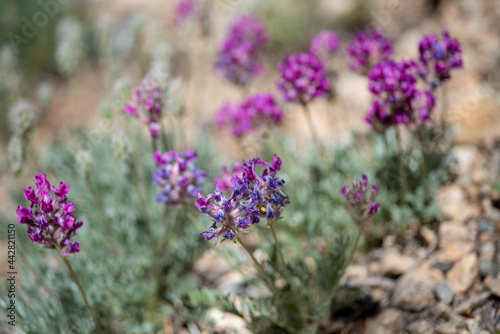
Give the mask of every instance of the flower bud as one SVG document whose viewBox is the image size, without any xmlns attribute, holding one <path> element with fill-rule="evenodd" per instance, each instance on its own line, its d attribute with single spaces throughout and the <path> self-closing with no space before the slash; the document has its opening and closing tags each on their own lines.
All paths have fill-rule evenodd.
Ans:
<svg viewBox="0 0 500 334">
<path fill-rule="evenodd" d="M 92 170 L 93 161 L 91 153 L 87 151 L 82 150 L 77 152 L 75 157 L 76 159 L 77 165 L 81 174 L 86 178 L 89 178 Z"/>
<path fill-rule="evenodd" d="M 114 153 L 117 158 L 126 163 L 129 158 L 130 154 L 130 144 L 128 139 L 122 130 L 121 130 L 119 131 L 118 131 L 112 135 L 112 144 Z"/>
<path fill-rule="evenodd" d="M 20 99 L 11 108 L 9 113 L 9 117 L 11 128 L 15 135 L 25 138 L 33 129 L 35 121 L 35 107 L 31 103 L 24 99 Z"/>
<path fill-rule="evenodd" d="M 24 171 L 25 157 L 25 148 L 23 140 L 18 136 L 14 135 L 10 140 L 8 147 L 8 158 L 9 166 L 11 171 L 14 175 L 18 176 Z"/>
</svg>

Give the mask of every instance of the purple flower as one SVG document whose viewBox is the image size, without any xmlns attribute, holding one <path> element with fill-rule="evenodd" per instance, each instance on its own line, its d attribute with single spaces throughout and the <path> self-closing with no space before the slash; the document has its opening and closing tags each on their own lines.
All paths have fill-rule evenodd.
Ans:
<svg viewBox="0 0 500 334">
<path fill-rule="evenodd" d="M 156 200 L 166 205 L 179 206 L 188 203 L 201 189 L 201 183 L 203 183 L 206 177 L 206 172 L 198 168 L 194 163 L 198 156 L 196 152 L 189 149 L 185 152 L 180 152 L 172 151 L 162 154 L 158 149 L 153 155 L 153 159 L 157 165 L 155 173 L 152 173 L 153 183 L 161 186 L 161 191 L 157 196 Z"/>
<path fill-rule="evenodd" d="M 443 33 L 443 38 L 441 39 L 434 34 L 424 36 L 419 45 L 420 61 L 422 65 L 421 72 L 422 76 L 430 86 L 430 89 L 435 89 L 441 82 L 450 78 L 450 71 L 454 68 L 462 68 L 463 66 L 461 55 L 463 55 L 459 41 L 450 37 L 449 31 L 445 30 Z"/>
<path fill-rule="evenodd" d="M 157 138 L 159 134 L 159 123 L 161 120 L 163 108 L 163 91 L 156 80 L 153 78 L 148 76 L 142 80 L 140 85 L 136 89 L 133 103 L 127 104 L 124 108 L 124 112 L 137 118 L 149 127 L 150 134 L 153 139 Z"/>
<path fill-rule="evenodd" d="M 379 30 L 375 29 L 367 32 L 358 32 L 352 42 L 348 46 L 346 54 L 349 60 L 349 68 L 353 71 L 364 75 L 368 74 L 373 67 L 380 62 L 391 59 L 393 54 L 391 42 L 385 38 Z"/>
<path fill-rule="evenodd" d="M 243 172 L 241 164 L 239 164 L 235 163 L 234 165 L 233 163 L 231 170 L 232 174 L 229 173 L 228 170 L 227 166 L 222 166 L 221 172 L 222 176 L 214 178 L 214 186 L 219 188 L 222 192 L 228 192 L 230 187 L 232 186 L 232 180 L 233 176 L 235 176 L 239 178 L 241 178 Z"/>
<path fill-rule="evenodd" d="M 229 104 L 225 104 L 216 116 L 216 124 L 222 127 L 228 127 L 232 135 L 237 136 L 241 136 L 255 129 L 261 129 L 268 126 L 280 124 L 283 117 L 283 113 L 281 109 L 277 104 L 272 94 L 256 94 L 249 97 L 239 105 L 234 107 Z"/>
<path fill-rule="evenodd" d="M 328 79 L 325 74 L 325 69 L 323 63 L 313 54 L 307 53 L 289 55 L 279 64 L 279 68 L 281 75 L 281 79 L 277 84 L 278 89 L 282 92 L 283 97 L 286 101 L 290 101 L 305 104 L 309 102 L 314 98 L 323 96 L 330 89 L 330 84 Z"/>
<path fill-rule="evenodd" d="M 175 8 L 175 13 L 174 22 L 177 26 L 181 25 L 194 13 L 196 8 L 194 0 L 180 0 L 176 3 Z"/>
<path fill-rule="evenodd" d="M 367 219 L 374 215 L 377 212 L 380 205 L 378 203 L 374 203 L 378 194 L 378 188 L 376 184 L 372 184 L 369 188 L 368 183 L 368 178 L 363 173 L 359 182 L 355 176 L 351 186 L 347 184 L 343 187 L 341 187 L 339 192 L 347 201 L 349 206 L 357 216 L 363 219 Z"/>
<path fill-rule="evenodd" d="M 318 57 L 321 61 L 325 62 L 330 59 L 331 55 L 337 51 L 340 47 L 340 42 L 339 33 L 332 31 L 327 31 L 325 30 L 314 36 L 311 42 L 310 52 Z"/>
<path fill-rule="evenodd" d="M 414 60 L 397 62 L 391 60 L 379 63 L 372 70 L 369 75 L 369 89 L 372 93 L 374 97 L 373 103 L 366 115 L 366 120 L 375 130 L 383 133 L 387 128 L 393 125 L 403 124 L 414 130 L 428 120 L 435 104 L 433 96 L 431 92 L 417 90 L 418 65 Z"/>
<path fill-rule="evenodd" d="M 215 66 L 216 70 L 228 81 L 241 86 L 245 86 L 257 75 L 261 72 L 262 66 L 260 61 L 257 56 L 257 52 L 268 43 L 268 37 L 263 24 L 259 19 L 247 14 L 240 16 L 236 19 L 231 27 L 228 35 L 222 44 Z"/>
<path fill-rule="evenodd" d="M 66 195 L 70 192 L 70 188 L 68 184 L 60 182 L 59 187 L 50 184 L 45 174 L 40 174 L 35 177 L 36 181 L 36 191 L 30 187 L 24 189 L 24 197 L 31 202 L 30 206 L 26 208 L 20 205 L 16 211 L 19 223 L 28 225 L 28 234 L 32 242 L 40 243 L 44 247 L 60 250 L 61 255 L 65 256 L 80 251 L 78 242 L 72 244 L 71 239 L 76 233 L 76 230 L 84 224 L 81 220 L 75 223 L 75 219 L 72 213 L 75 209 L 75 205 L 67 199 Z"/>
<path fill-rule="evenodd" d="M 259 222 L 261 218 L 266 218 L 268 225 L 274 223 L 280 218 L 285 206 L 289 204 L 289 200 L 282 190 L 284 180 L 277 178 L 276 174 L 281 168 L 281 159 L 275 155 L 272 163 L 267 163 L 257 158 L 252 159 L 248 162 L 243 161 L 242 167 L 242 176 L 236 175 L 231 176 L 231 195 L 226 197 L 220 190 L 218 184 L 215 185 L 215 192 L 205 197 L 199 193 L 195 205 L 201 212 L 210 216 L 213 220 L 213 224 L 208 231 L 200 233 L 207 240 L 221 237 L 225 240 L 233 240 L 238 233 Z M 259 177 L 256 171 L 257 166 L 265 167 Z"/>
</svg>

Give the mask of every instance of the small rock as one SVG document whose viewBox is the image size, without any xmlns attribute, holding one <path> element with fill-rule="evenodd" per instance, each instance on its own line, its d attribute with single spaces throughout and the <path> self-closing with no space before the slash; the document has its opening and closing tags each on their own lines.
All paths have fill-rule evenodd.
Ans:
<svg viewBox="0 0 500 334">
<path fill-rule="evenodd" d="M 441 248 L 444 248 L 451 244 L 458 242 L 465 242 L 469 240 L 469 230 L 465 224 L 461 222 L 457 221 L 448 221 L 440 223 L 439 230 L 440 240 L 439 244 Z"/>
<path fill-rule="evenodd" d="M 374 318 L 367 321 L 365 331 L 366 333 L 377 334 L 394 334 L 403 332 L 405 323 L 404 317 L 404 313 L 397 309 L 392 308 L 388 308 L 383 311 Z"/>
<path fill-rule="evenodd" d="M 486 285 L 492 294 L 498 297 L 500 297 L 500 278 L 496 278 L 492 276 L 487 276 L 484 280 L 485 285 Z"/>
<path fill-rule="evenodd" d="M 486 232 L 491 234 L 495 232 L 495 225 L 492 221 L 484 219 L 481 219 L 479 222 L 479 227 L 480 231 Z"/>
<path fill-rule="evenodd" d="M 451 303 L 453 299 L 455 294 L 448 281 L 446 280 L 442 280 L 442 281 L 436 284 L 434 289 L 435 293 L 439 300 L 443 301 L 444 303 L 449 304 Z"/>
<path fill-rule="evenodd" d="M 457 334 L 456 327 L 451 324 L 447 323 L 443 323 L 438 325 L 437 325 L 435 329 L 436 332 L 442 334 Z"/>
<path fill-rule="evenodd" d="M 477 154 L 478 154 L 476 146 L 472 145 L 462 145 L 456 146 L 452 149 L 452 155 L 456 158 L 457 164 L 457 173 L 461 176 L 468 176 L 472 171 L 474 165 L 477 161 Z"/>
<path fill-rule="evenodd" d="M 433 313 L 435 313 L 436 316 L 446 318 L 444 319 L 448 319 L 452 311 L 451 306 L 442 302 L 438 302 L 435 306 Z"/>
<path fill-rule="evenodd" d="M 444 273 L 445 273 L 450 270 L 453 266 L 453 263 L 449 262 L 437 262 L 433 264 L 432 267 L 440 270 Z"/>
<path fill-rule="evenodd" d="M 433 326 L 426 320 L 418 320 L 409 324 L 406 328 L 407 331 L 411 334 L 421 334 L 432 333 Z"/>
<path fill-rule="evenodd" d="M 469 289 L 478 275 L 478 264 L 477 257 L 475 253 L 470 253 L 463 258 L 453 266 L 453 268 L 449 270 L 446 276 L 451 286 L 455 293 L 460 294 L 464 292 Z"/>
<path fill-rule="evenodd" d="M 438 261 L 443 262 L 456 262 L 463 258 L 467 254 L 473 251 L 474 245 L 470 242 L 453 242 L 455 243 L 448 244 L 437 253 L 437 257 Z"/>
<path fill-rule="evenodd" d="M 493 259 L 495 255 L 495 246 L 494 242 L 490 241 L 486 242 L 484 242 L 480 247 L 480 257 L 483 259 Z"/>
<path fill-rule="evenodd" d="M 479 324 L 473 319 L 467 319 L 466 323 L 467 325 L 467 329 L 469 330 L 470 334 L 481 334 L 481 328 Z"/>
<path fill-rule="evenodd" d="M 435 242 L 436 238 L 436 234 L 432 229 L 425 225 L 421 227 L 420 232 L 421 235 L 428 245 L 432 244 Z"/>
<path fill-rule="evenodd" d="M 481 277 L 485 277 L 489 275 L 493 276 L 497 276 L 499 269 L 498 263 L 491 259 L 483 259 L 479 261 L 479 266 L 478 264 L 479 269 L 479 273 Z"/>
<path fill-rule="evenodd" d="M 387 275 L 394 276 L 399 276 L 405 272 L 415 263 L 415 259 L 410 256 L 400 254 L 397 250 L 393 248 L 388 248 L 384 253 L 381 258 L 382 273 L 387 276 Z"/>
<path fill-rule="evenodd" d="M 455 184 L 451 184 L 440 189 L 437 191 L 435 198 L 439 205 L 444 216 L 457 221 L 462 222 L 466 220 L 469 215 L 470 211 L 469 204 L 467 203 L 465 194 L 463 189 L 459 185 Z"/>
<path fill-rule="evenodd" d="M 443 274 L 439 270 L 423 266 L 408 272 L 403 275 L 395 287 L 393 292 L 392 299 L 393 304 L 403 309 L 413 311 L 418 311 L 428 306 L 434 299 L 433 289 L 436 284 L 443 279 Z"/>
</svg>

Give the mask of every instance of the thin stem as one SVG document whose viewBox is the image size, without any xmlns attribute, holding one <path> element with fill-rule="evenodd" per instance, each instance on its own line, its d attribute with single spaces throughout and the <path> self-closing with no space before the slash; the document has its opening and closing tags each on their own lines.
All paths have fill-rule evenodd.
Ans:
<svg viewBox="0 0 500 334">
<path fill-rule="evenodd" d="M 306 103 L 302 104 L 304 113 L 306 118 L 307 123 L 313 138 L 317 141 L 319 141 L 317 131 L 313 123 L 309 108 L 308 107 Z"/>
<path fill-rule="evenodd" d="M 272 223 L 269 226 L 270 229 L 275 242 L 278 254 L 284 268 L 287 272 L 289 272 L 288 271 L 281 249 L 280 245 L 277 239 L 276 234 Z"/>
<path fill-rule="evenodd" d="M 303 315 L 300 309 L 300 304 L 297 299 L 291 280 L 293 276 L 289 269 L 288 268 L 284 260 L 283 254 L 275 232 L 273 224 L 270 224 L 269 227 L 270 229 L 276 245 L 278 255 L 282 263 L 282 265 L 287 275 L 283 275 L 288 283 L 292 292 L 292 298 L 297 308 L 299 317 L 300 317 L 300 322 L 302 325 L 304 321 L 303 319 Z"/>
<path fill-rule="evenodd" d="M 68 260 L 60 254 L 60 250 L 58 247 L 57 250 L 59 255 L 62 259 L 68 269 L 73 280 L 77 286 L 84 300 L 84 302 L 89 311 L 90 312 L 94 322 L 97 330 L 99 334 L 104 334 L 101 327 L 99 322 L 92 308 L 89 303 L 82 287 Z"/>
<path fill-rule="evenodd" d="M 257 268 L 261 273 L 269 287 L 273 292 L 275 290 L 274 285 L 269 277 L 266 273 L 263 268 L 255 258 L 248 248 L 247 247 L 239 237 L 240 236 L 236 236 L 237 241 L 244 249 L 249 255 L 253 261 Z"/>
</svg>

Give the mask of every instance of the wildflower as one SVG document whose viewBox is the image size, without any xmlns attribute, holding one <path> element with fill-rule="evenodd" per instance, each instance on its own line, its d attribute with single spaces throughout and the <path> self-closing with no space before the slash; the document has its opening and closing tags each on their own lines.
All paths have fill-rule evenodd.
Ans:
<svg viewBox="0 0 500 334">
<path fill-rule="evenodd" d="M 64 74 L 68 76 L 74 74 L 78 68 L 85 55 L 85 32 L 81 24 L 77 19 L 70 17 L 66 17 L 58 22 L 56 29 L 57 43 L 55 53 L 56 64 L 59 70 Z"/>
<path fill-rule="evenodd" d="M 378 194 L 378 188 L 376 184 L 372 184 L 370 188 L 368 185 L 368 178 L 363 173 L 359 182 L 355 176 L 351 187 L 347 184 L 340 189 L 340 194 L 345 198 L 349 205 L 349 206 L 357 216 L 363 219 L 367 219 L 376 214 L 380 206 L 379 203 L 374 203 Z M 371 187 L 371 194 L 369 190 Z"/>
<path fill-rule="evenodd" d="M 67 256 L 72 253 L 79 252 L 79 242 L 72 242 L 71 240 L 75 235 L 77 230 L 83 225 L 82 221 L 76 222 L 72 213 L 76 208 L 74 203 L 68 201 L 67 195 L 70 191 L 70 187 L 67 183 L 60 182 L 59 187 L 50 184 L 45 175 L 40 173 L 36 178 L 36 190 L 30 187 L 25 188 L 23 196 L 31 202 L 28 208 L 21 206 L 18 207 L 17 211 L 19 223 L 28 225 L 28 234 L 32 242 L 40 243 L 43 247 L 47 248 L 58 249 L 62 256 Z"/>
<path fill-rule="evenodd" d="M 326 62 L 331 56 L 334 53 L 340 48 L 340 39 L 338 33 L 333 31 L 327 31 L 325 30 L 314 36 L 311 42 L 310 52 L 318 57 L 321 61 Z"/>
<path fill-rule="evenodd" d="M 443 33 L 443 38 L 441 39 L 434 34 L 424 36 L 419 45 L 420 61 L 422 65 L 421 75 L 429 84 L 431 89 L 434 89 L 440 85 L 442 81 L 450 79 L 450 71 L 454 68 L 462 68 L 463 66 L 461 55 L 462 53 L 461 47 L 459 41 L 451 38 L 449 31 L 445 30 Z"/>
<path fill-rule="evenodd" d="M 90 177 L 92 169 L 93 161 L 92 155 L 89 151 L 81 150 L 77 152 L 75 156 L 78 168 L 79 168 L 80 172 L 84 177 L 86 180 Z"/>
<path fill-rule="evenodd" d="M 228 192 L 230 187 L 232 186 L 231 179 L 232 181 L 233 175 L 234 175 L 241 178 L 242 176 L 243 171 L 242 166 L 241 164 L 237 163 L 233 164 L 231 169 L 232 173 L 231 175 L 228 171 L 228 170 L 227 166 L 223 165 L 221 170 L 222 176 L 220 177 L 216 177 L 214 180 L 214 186 L 218 186 L 221 191 L 224 192 Z"/>
<path fill-rule="evenodd" d="M 285 58 L 279 65 L 279 69 L 281 74 L 281 79 L 277 85 L 278 89 L 282 92 L 283 97 L 286 101 L 290 101 L 305 104 L 309 102 L 314 98 L 323 96 L 330 89 L 330 84 L 328 79 L 325 74 L 325 69 L 322 63 L 314 54 L 308 53 L 302 53 L 300 54 L 294 54 Z"/>
<path fill-rule="evenodd" d="M 147 76 L 136 89 L 134 102 L 126 105 L 124 109 L 124 112 L 135 117 L 139 118 L 139 120 L 148 125 L 151 138 L 156 139 L 159 134 L 159 123 L 161 119 L 163 108 L 163 91 L 159 85 L 158 81 L 151 76 Z"/>
<path fill-rule="evenodd" d="M 348 46 L 346 54 L 349 60 L 349 68 L 353 71 L 364 75 L 368 74 L 373 67 L 380 62 L 391 59 L 393 52 L 392 46 L 390 41 L 386 39 L 380 31 L 376 29 L 365 32 L 358 32 L 352 42 Z"/>
<path fill-rule="evenodd" d="M 194 13 L 196 8 L 194 0 L 180 0 L 176 3 L 175 10 L 175 14 L 174 21 L 176 25 L 181 25 Z"/>
<path fill-rule="evenodd" d="M 280 124 L 283 117 L 283 113 L 281 109 L 276 103 L 272 94 L 256 94 L 249 97 L 241 104 L 234 107 L 229 104 L 225 104 L 216 116 L 216 124 L 222 127 L 229 127 L 232 135 L 236 136 L 240 136 L 253 130 L 262 128 L 266 126 Z"/>
<path fill-rule="evenodd" d="M 251 15 L 245 14 L 238 17 L 234 22 L 230 29 L 229 34 L 222 44 L 217 59 L 215 66 L 216 70 L 228 81 L 241 86 L 245 86 L 257 75 L 261 72 L 262 66 L 260 61 L 257 56 L 257 52 L 268 43 L 268 37 L 264 26 L 260 20 Z"/>
<path fill-rule="evenodd" d="M 8 161 L 11 172 L 18 177 L 24 170 L 25 163 L 26 157 L 26 150 L 24 141 L 19 136 L 15 135 L 11 137 L 8 146 Z"/>
<path fill-rule="evenodd" d="M 435 104 L 434 98 L 431 92 L 418 90 L 416 86 L 417 82 L 418 68 L 418 64 L 414 61 L 406 61 L 396 62 L 391 60 L 379 63 L 372 70 L 369 75 L 369 89 L 374 96 L 374 101 L 367 113 L 366 120 L 376 131 L 383 132 L 389 127 L 393 125 L 404 124 L 413 130 L 417 128 L 430 118 L 430 115 Z"/>
<path fill-rule="evenodd" d="M 189 202 L 201 189 L 201 183 L 206 179 L 206 172 L 198 168 L 194 163 L 198 156 L 197 152 L 193 151 L 188 148 L 186 152 L 180 152 L 172 151 L 162 154 L 158 149 L 153 155 L 153 159 L 157 165 L 155 173 L 152 173 L 153 183 L 158 185 L 162 188 L 160 193 L 157 195 L 156 200 L 167 205 L 178 206 Z"/>
<path fill-rule="evenodd" d="M 214 238 L 226 240 L 233 240 L 239 232 L 259 223 L 261 218 L 266 218 L 268 226 L 272 224 L 279 219 L 285 206 L 290 203 L 289 198 L 281 191 L 285 181 L 275 176 L 281 169 L 281 159 L 275 155 L 272 163 L 267 163 L 256 157 L 248 162 L 243 161 L 242 167 L 242 176 L 233 175 L 231 179 L 231 196 L 226 197 L 221 191 L 217 182 L 215 186 L 215 192 L 205 197 L 199 193 L 195 204 L 200 211 L 210 216 L 213 220 L 213 224 L 209 230 L 199 233 L 207 240 Z M 257 165 L 264 167 L 260 177 L 256 172 Z M 215 204 L 210 203 L 213 198 Z"/>
<path fill-rule="evenodd" d="M 112 145 L 115 156 L 119 159 L 124 162 L 127 162 L 130 156 L 131 150 L 129 141 L 127 137 L 122 129 L 121 129 L 113 133 L 111 140 L 112 138 Z"/>
</svg>

